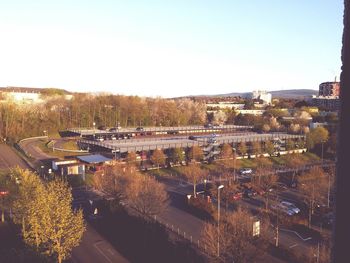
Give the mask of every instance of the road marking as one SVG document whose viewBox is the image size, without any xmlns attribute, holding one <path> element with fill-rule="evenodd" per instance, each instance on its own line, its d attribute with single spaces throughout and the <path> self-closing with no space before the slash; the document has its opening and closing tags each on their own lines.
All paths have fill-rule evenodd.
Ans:
<svg viewBox="0 0 350 263">
<path fill-rule="evenodd" d="M 293 248 L 299 245 L 296 243 L 288 247 L 291 248 Z"/>
<path fill-rule="evenodd" d="M 108 262 L 113 263 L 113 261 L 111 261 L 111 259 L 104 253 L 103 252 L 98 246 L 98 244 L 99 244 L 104 241 L 100 241 L 100 242 L 94 244 L 93 246 L 106 258 Z"/>
<path fill-rule="evenodd" d="M 303 238 L 300 234 L 295 231 L 290 230 L 281 228 L 280 230 L 282 231 L 294 233 L 296 235 L 302 240 L 304 241 L 304 242 L 312 239 L 312 237 Z"/>
</svg>

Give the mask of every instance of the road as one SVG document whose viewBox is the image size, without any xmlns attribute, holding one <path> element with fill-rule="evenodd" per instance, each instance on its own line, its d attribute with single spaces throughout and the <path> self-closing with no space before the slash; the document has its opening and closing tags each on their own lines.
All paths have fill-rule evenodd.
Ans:
<svg viewBox="0 0 350 263">
<path fill-rule="evenodd" d="M 55 158 L 45 153 L 39 148 L 38 143 L 39 143 L 38 139 L 29 139 L 31 140 L 27 140 L 20 142 L 20 145 L 25 152 L 31 157 L 35 159 L 37 161 L 39 161 L 47 159 L 50 159 Z"/>
<path fill-rule="evenodd" d="M 5 169 L 5 170 L 9 169 L 14 168 L 17 166 L 21 167 L 22 168 L 28 168 L 27 164 L 18 156 L 10 146 L 0 143 L 0 169 Z"/>
<path fill-rule="evenodd" d="M 194 217 L 186 215 L 188 213 L 184 211 L 186 205 L 185 203 L 186 195 L 193 192 L 192 184 L 185 184 L 181 183 L 175 178 L 164 178 L 160 181 L 165 184 L 170 197 L 171 201 L 168 211 L 163 215 L 161 215 L 161 219 L 170 224 L 178 227 L 188 235 L 192 235 L 194 242 L 198 242 L 204 221 Z M 283 228 L 279 235 L 281 244 L 292 249 L 296 249 L 304 251 L 306 253 L 314 241 L 307 236 L 303 236 L 298 233 Z M 251 210 L 255 210 L 264 204 L 261 200 L 248 198 L 239 200 L 236 202 L 240 205 Z M 271 229 L 271 241 L 274 237 L 274 229 Z M 197 187 L 198 191 L 204 187 L 200 183 Z M 222 212 L 225 208 L 222 204 Z M 187 227 L 188 224 L 192 227 Z"/>
<path fill-rule="evenodd" d="M 93 229 L 91 225 L 87 222 L 87 229 L 84 234 L 81 242 L 79 246 L 73 249 L 71 261 L 74 263 L 127 263 L 130 262 L 122 256 L 119 252 L 115 250 L 111 244 L 107 241 L 98 233 Z M 6 145 L 0 144 L 0 165 L 8 169 L 9 168 L 14 167 L 18 165 L 22 168 L 29 169 L 28 165 L 20 158 L 18 156 L 12 148 Z M 26 152 L 30 153 L 32 157 L 36 157 L 40 160 L 49 158 L 53 158 L 43 153 L 42 153 L 36 145 L 37 141 L 35 140 L 31 140 L 25 142 L 22 146 Z"/>
</svg>

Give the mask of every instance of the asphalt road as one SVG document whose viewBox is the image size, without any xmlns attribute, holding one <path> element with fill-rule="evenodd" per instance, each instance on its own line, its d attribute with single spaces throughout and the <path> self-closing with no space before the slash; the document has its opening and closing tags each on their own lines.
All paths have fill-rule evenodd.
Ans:
<svg viewBox="0 0 350 263">
<path fill-rule="evenodd" d="M 37 161 L 53 158 L 53 157 L 47 154 L 42 151 L 41 150 L 38 145 L 38 139 L 29 139 L 31 140 L 26 140 L 21 142 L 20 145 L 25 152 L 31 157 L 35 159 Z"/>
<path fill-rule="evenodd" d="M 165 215 L 161 215 L 161 219 L 166 223 L 179 227 L 181 232 L 185 231 L 188 235 L 192 235 L 195 242 L 200 238 L 200 233 L 201 233 L 204 221 L 193 216 L 184 211 L 186 195 L 192 193 L 193 189 L 191 184 L 181 183 L 175 178 L 169 178 L 161 180 L 165 185 L 171 199 L 170 205 Z M 310 246 L 314 244 L 314 240 L 310 239 L 309 236 L 305 236 L 287 229 L 282 229 L 279 234 L 280 244 L 291 249 L 296 249 L 307 252 Z M 252 199 L 249 198 L 243 199 L 237 201 L 238 204 L 250 210 L 256 210 L 259 206 L 263 206 L 264 202 L 259 202 L 259 199 Z M 274 237 L 274 229 L 271 229 L 271 241 Z M 198 191 L 204 186 L 200 184 L 198 186 Z M 222 212 L 225 209 L 224 204 L 222 204 Z"/>
<path fill-rule="evenodd" d="M 18 156 L 10 146 L 4 144 L 0 144 L 0 169 L 9 169 L 14 168 L 17 166 L 21 167 L 22 168 L 28 168 L 27 164 Z"/>
</svg>

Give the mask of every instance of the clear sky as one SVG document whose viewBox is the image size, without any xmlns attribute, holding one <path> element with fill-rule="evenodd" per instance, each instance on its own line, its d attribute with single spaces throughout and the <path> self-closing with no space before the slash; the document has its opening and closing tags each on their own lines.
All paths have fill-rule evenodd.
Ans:
<svg viewBox="0 0 350 263">
<path fill-rule="evenodd" d="M 43 0 L 0 0 L 0 86 L 53 87 L 66 89 L 71 91 L 110 92 L 117 94 L 166 97 L 205 94 L 221 94 L 233 92 L 245 92 L 257 89 L 271 90 L 286 89 L 318 89 L 319 83 L 332 80 L 340 74 L 341 61 L 340 57 L 341 49 L 343 6 L 343 0 L 170 0 L 148 1 L 126 0 L 61 0 L 57 1 Z"/>
</svg>

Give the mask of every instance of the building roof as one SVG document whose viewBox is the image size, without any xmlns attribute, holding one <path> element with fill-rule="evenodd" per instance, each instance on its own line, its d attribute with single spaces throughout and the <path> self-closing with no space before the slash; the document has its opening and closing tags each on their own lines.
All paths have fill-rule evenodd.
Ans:
<svg viewBox="0 0 350 263">
<path fill-rule="evenodd" d="M 109 158 L 107 158 L 99 154 L 94 154 L 96 155 L 89 155 L 77 156 L 78 159 L 86 163 L 93 164 L 107 162 L 113 160 Z"/>
<path fill-rule="evenodd" d="M 26 93 L 42 93 L 42 89 L 38 88 L 19 87 L 15 87 L 10 86 L 6 87 L 0 88 L 0 91 L 5 92 L 9 92 Z"/>
</svg>

